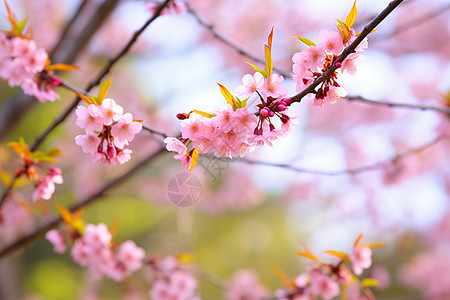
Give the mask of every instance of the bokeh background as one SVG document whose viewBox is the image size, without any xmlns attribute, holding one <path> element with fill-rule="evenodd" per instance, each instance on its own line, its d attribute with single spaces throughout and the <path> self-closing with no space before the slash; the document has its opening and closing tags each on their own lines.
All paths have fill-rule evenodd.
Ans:
<svg viewBox="0 0 450 300">
<path fill-rule="evenodd" d="M 350 251 L 354 240 L 363 232 L 366 242 L 384 242 L 386 247 L 374 250 L 373 267 L 363 275 L 377 277 L 382 285 L 373 290 L 378 299 L 450 299 L 450 207 L 449 126 L 448 115 L 434 110 L 408 109 L 341 99 L 338 103 L 319 108 L 305 99 L 288 109 L 299 123 L 291 135 L 251 154 L 249 159 L 270 164 L 286 164 L 298 169 L 252 164 L 238 160 L 216 160 L 205 157 L 191 173 L 201 181 L 202 193 L 197 204 L 187 208 L 176 207 L 168 200 L 167 187 L 172 177 L 187 171 L 167 153 L 145 167 L 142 171 L 85 208 L 84 215 L 87 222 L 113 224 L 120 221 L 117 240 L 133 239 L 149 253 L 163 256 L 183 252 L 192 253 L 197 266 L 215 280 L 226 280 L 239 268 L 248 268 L 258 272 L 263 283 L 273 290 L 281 286 L 272 266 L 277 265 L 293 278 L 304 270 L 309 261 L 294 254 L 306 246 L 321 257 L 324 250 Z M 253 71 L 244 61 L 255 63 L 254 58 L 263 58 L 263 46 L 272 27 L 274 31 L 273 54 L 277 70 L 283 74 L 291 95 L 295 94 L 294 84 L 289 78 L 293 54 L 305 48 L 293 35 L 316 40 L 320 29 L 335 30 L 335 18 L 344 19 L 353 4 L 352 0 L 309 0 L 287 1 L 265 0 L 188 0 L 189 13 L 160 17 L 150 26 L 128 54 L 112 68 L 113 83 L 109 95 L 146 125 L 169 135 L 178 134 L 177 113 L 194 110 L 213 111 L 226 105 L 215 82 L 219 82 L 233 92 L 240 84 L 242 76 Z M 450 1 L 407 0 L 386 19 L 369 38 L 369 47 L 364 53 L 365 60 L 355 76 L 345 76 L 339 81 L 351 95 L 378 101 L 447 108 L 450 103 Z M 42 238 L 0 261 L 0 299 L 149 299 L 145 268 L 121 284 L 107 279 L 95 283 L 68 255 L 56 255 L 47 241 Z M 111 179 L 123 173 L 161 145 L 160 137 L 143 132 L 132 142 L 133 158 L 127 165 L 111 167 L 92 162 L 73 141 L 81 132 L 72 116 L 47 139 L 42 148 L 59 147 L 64 153 L 57 164 L 63 171 L 64 181 L 51 201 L 32 203 L 30 187 L 20 187 L 15 194 L 23 206 L 10 208 L 0 230 L 0 246 L 6 246 L 34 228 L 40 219 L 56 212 L 56 204 L 70 205 L 93 193 Z M 61 75 L 74 85 L 82 88 L 94 77 L 108 60 L 119 52 L 133 34 L 151 15 L 142 1 L 90 0 L 52 60 L 76 64 L 81 70 Z M 5 144 L 21 137 L 30 144 L 74 98 L 69 92 L 60 89 L 61 100 L 53 103 L 38 103 L 0 80 L 0 167 L 2 172 L 12 172 L 21 162 Z M 38 44 L 50 51 L 58 41 L 62 30 L 80 4 L 80 0 L 9 0 L 9 4 L 20 19 L 27 18 Z M 355 29 L 360 30 L 390 2 L 359 0 Z M 224 292 L 206 280 L 200 280 L 203 299 L 220 299 Z M 100 26 L 87 33 L 86 26 L 96 17 Z M 114 3 L 109 11 L 97 9 L 108 2 Z M 1 18 L 0 28 L 9 29 L 6 19 Z M 351 172 L 366 165 L 368 170 Z M 7 14 L 1 4 L 0 15 Z"/>
</svg>

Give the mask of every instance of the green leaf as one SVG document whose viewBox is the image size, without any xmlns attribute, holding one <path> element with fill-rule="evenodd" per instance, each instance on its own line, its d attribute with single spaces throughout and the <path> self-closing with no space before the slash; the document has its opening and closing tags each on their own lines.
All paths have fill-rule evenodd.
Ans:
<svg viewBox="0 0 450 300">
<path fill-rule="evenodd" d="M 268 77 L 266 73 L 262 70 L 256 66 L 248 62 L 244 62 L 246 63 L 253 67 L 257 73 L 258 72 L 261 73 L 264 77 L 265 78 L 267 79 Z"/>
<path fill-rule="evenodd" d="M 316 46 L 316 44 L 312 41 L 306 38 L 305 38 L 298 36 L 293 36 L 308 46 Z"/>
<path fill-rule="evenodd" d="M 240 100 L 236 95 L 236 99 L 238 103 L 238 108 L 244 108 L 246 105 L 249 98 L 249 97 L 243 100 Z"/>
<path fill-rule="evenodd" d="M 365 279 L 361 280 L 361 286 L 364 287 L 374 287 L 379 285 L 378 281 L 376 279 L 372 278 L 363 278 Z"/>
<path fill-rule="evenodd" d="M 356 1 L 358 0 L 355 0 L 351 10 L 346 18 L 345 23 L 348 27 L 349 28 L 351 28 L 356 18 L 357 14 Z"/>
<path fill-rule="evenodd" d="M 27 21 L 25 18 L 24 20 L 23 20 L 19 23 L 14 26 L 12 33 L 17 36 L 21 35 L 22 32 L 24 28 Z"/>
<path fill-rule="evenodd" d="M 57 156 L 62 156 L 63 154 L 60 150 L 59 148 L 52 148 L 45 152 L 45 155 L 48 156 L 54 157 Z"/>
</svg>

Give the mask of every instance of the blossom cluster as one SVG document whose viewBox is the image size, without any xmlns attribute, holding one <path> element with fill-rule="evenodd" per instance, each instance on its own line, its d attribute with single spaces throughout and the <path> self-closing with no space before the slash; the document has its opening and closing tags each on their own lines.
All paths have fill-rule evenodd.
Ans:
<svg viewBox="0 0 450 300">
<path fill-rule="evenodd" d="M 181 160 L 182 164 L 192 169 L 195 164 L 198 153 L 211 153 L 218 157 L 224 157 L 243 156 L 257 148 L 266 144 L 272 146 L 272 141 L 284 136 L 292 130 L 294 120 L 286 114 L 288 107 L 292 104 L 292 100 L 285 97 L 289 91 L 281 85 L 284 77 L 272 73 L 273 65 L 271 55 L 271 49 L 273 33 L 272 29 L 266 47 L 266 66 L 264 71 L 252 65 L 256 71 L 255 75 L 247 74 L 242 79 L 243 85 L 239 86 L 237 90 L 238 96 L 245 97 L 245 101 L 234 96 L 223 86 L 219 84 L 221 92 L 228 104 L 227 108 L 211 113 L 194 110 L 188 113 L 181 113 L 176 116 L 181 122 L 181 138 L 165 138 L 166 147 L 168 151 L 179 152 L 174 158 Z M 247 103 L 248 99 L 256 94 L 261 101 L 253 107 L 256 112 L 252 112 Z M 281 126 L 274 126 L 277 117 Z M 192 144 L 193 149 L 188 151 L 187 147 Z"/>
<path fill-rule="evenodd" d="M 21 86 L 24 93 L 36 97 L 40 102 L 53 101 L 60 97 L 53 87 L 62 85 L 62 81 L 47 70 L 49 63 L 48 54 L 43 48 L 39 48 L 33 40 L 22 35 L 13 35 L 12 33 L 0 31 L 0 77 L 8 81 L 9 86 Z"/>
<path fill-rule="evenodd" d="M 176 256 L 169 256 L 163 259 L 155 258 L 150 259 L 150 265 L 151 269 L 149 275 L 152 282 L 152 287 L 149 293 L 151 299 L 156 300 L 201 300 L 196 294 L 198 283 L 197 281 L 182 264 L 182 262 Z"/>
<path fill-rule="evenodd" d="M 71 250 L 71 255 L 74 261 L 83 267 L 87 267 L 90 272 L 96 276 L 100 276 L 104 275 L 116 281 L 121 281 L 135 271 L 139 270 L 142 266 L 145 255 L 145 251 L 130 240 L 124 242 L 118 245 L 112 242 L 112 235 L 105 224 L 101 223 L 97 225 L 91 224 L 84 226 L 82 235 L 77 231 L 72 232 L 75 237 L 73 241 L 73 246 Z M 61 232 L 57 230 L 52 230 L 46 233 L 46 238 L 53 246 L 56 253 L 64 253 L 70 240 Z"/>
<path fill-rule="evenodd" d="M 160 15 L 177 15 L 185 13 L 188 11 L 186 4 L 182 1 L 174 0 L 175 1 L 170 1 L 168 5 L 162 10 Z M 147 10 L 151 13 L 154 14 L 162 4 L 163 3 L 153 2 L 146 2 L 144 5 Z"/>
<path fill-rule="evenodd" d="M 323 262 L 309 252 L 298 253 L 314 260 L 318 263 L 307 268 L 307 272 L 300 274 L 290 283 L 284 289 L 280 289 L 275 292 L 277 298 L 282 300 L 295 299 L 311 299 L 311 296 L 327 300 L 335 297 L 340 294 L 340 284 L 347 287 L 354 286 L 359 287 L 352 292 L 356 294 L 350 299 L 375 299 L 370 291 L 367 287 L 369 286 L 376 285 L 376 280 L 368 278 L 364 279 L 360 282 L 355 275 L 361 275 L 364 269 L 369 268 L 372 263 L 371 256 L 372 254 L 371 247 L 377 247 L 376 244 L 367 246 L 360 243 L 362 234 L 355 243 L 352 251 L 348 256 L 344 253 L 336 251 L 327 251 L 328 254 L 340 258 L 340 261 L 335 265 Z M 352 272 L 346 267 L 346 263 L 350 264 Z"/>
<path fill-rule="evenodd" d="M 337 67 L 341 73 L 347 72 L 352 75 L 356 73 L 358 64 L 363 60 L 363 56 L 359 53 L 368 47 L 367 37 L 356 47 L 355 52 L 346 57 L 342 62 L 337 61 L 339 56 L 341 55 L 345 47 L 349 46 L 356 38 L 355 30 L 351 28 L 351 24 L 348 26 L 342 23 L 343 30 L 338 31 L 331 31 L 321 30 L 319 34 L 320 43 L 316 45 L 311 41 L 304 38 L 299 38 L 309 46 L 306 50 L 301 51 L 294 54 L 292 59 L 293 63 L 293 68 L 292 77 L 295 83 L 297 92 L 304 90 L 333 66 Z M 313 105 L 323 107 L 326 102 L 333 104 L 348 93 L 337 81 L 338 72 L 334 71 L 329 78 L 325 79 L 321 84 L 315 95 Z"/>
<path fill-rule="evenodd" d="M 35 203 L 39 199 L 49 200 L 55 192 L 55 184 L 62 184 L 63 182 L 62 171 L 56 167 L 47 167 L 42 163 L 56 162 L 56 156 L 62 155 L 59 149 L 53 148 L 45 152 L 39 151 L 31 151 L 28 147 L 24 140 L 20 137 L 19 142 L 9 142 L 8 146 L 12 148 L 22 159 L 23 165 L 15 170 L 15 174 L 17 178 L 22 176 L 26 177 L 35 188 L 32 198 Z"/>
<path fill-rule="evenodd" d="M 95 104 L 91 104 L 86 107 L 81 105 L 77 107 L 75 112 L 77 116 L 76 124 L 81 128 L 85 130 L 86 134 L 76 136 L 75 142 L 82 147 L 83 152 L 92 154 L 95 159 L 107 164 L 125 164 L 131 157 L 132 150 L 125 148 L 142 129 L 142 124 L 134 120 L 131 113 L 123 113 L 123 108 L 112 99 L 107 98 L 102 101 L 100 105 Z"/>
<path fill-rule="evenodd" d="M 55 191 L 55 184 L 62 184 L 63 180 L 62 173 L 60 169 L 55 167 L 49 169 L 49 173 L 42 178 L 37 180 L 37 183 L 32 197 L 34 202 L 40 199 L 49 200 L 52 196 Z"/>
</svg>

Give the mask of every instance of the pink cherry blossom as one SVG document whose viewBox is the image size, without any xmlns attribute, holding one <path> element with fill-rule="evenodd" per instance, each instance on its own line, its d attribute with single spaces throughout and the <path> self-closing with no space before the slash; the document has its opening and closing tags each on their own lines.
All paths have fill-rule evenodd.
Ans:
<svg viewBox="0 0 450 300">
<path fill-rule="evenodd" d="M 362 62 L 364 57 L 361 54 L 357 53 L 352 53 L 342 62 L 341 71 L 341 72 L 345 72 L 344 71 L 350 74 L 350 75 L 354 75 L 355 74 L 357 70 L 357 66 Z"/>
<path fill-rule="evenodd" d="M 283 83 L 284 77 L 280 75 L 272 74 L 270 77 L 265 80 L 265 85 L 262 87 L 261 91 L 267 95 L 268 96 L 275 98 L 280 98 L 286 96 L 288 93 L 288 89 L 285 87 L 281 86 L 282 81 Z"/>
<path fill-rule="evenodd" d="M 338 283 L 332 280 L 327 276 L 323 274 L 316 274 L 312 276 L 311 281 L 311 292 L 316 295 L 320 296 L 324 299 L 330 299 L 340 294 L 340 289 Z"/>
<path fill-rule="evenodd" d="M 356 246 L 353 250 L 349 255 L 349 258 L 352 264 L 352 268 L 355 274 L 357 275 L 361 275 L 364 269 L 371 267 L 372 261 L 371 259 L 372 251 L 369 247 L 365 246 Z"/>
<path fill-rule="evenodd" d="M 46 84 L 41 87 L 40 87 L 36 81 L 31 78 L 25 78 L 22 83 L 21 87 L 24 93 L 28 95 L 36 97 L 37 101 L 44 102 L 48 101 L 52 102 L 58 99 L 59 99 L 59 95 L 56 91 L 54 87 L 51 85 Z"/>
<path fill-rule="evenodd" d="M 124 278 L 142 267 L 142 262 L 145 257 L 145 251 L 141 248 L 136 246 L 136 244 L 132 241 L 126 241 L 120 245 L 118 250 L 114 258 L 110 263 L 106 269 L 105 274 L 109 277 L 117 281 L 123 280 Z"/>
<path fill-rule="evenodd" d="M 260 73 L 255 71 L 254 75 L 246 74 L 242 79 L 242 81 L 243 85 L 239 86 L 237 89 L 237 94 L 243 97 L 243 98 L 247 98 L 251 96 L 255 91 L 260 89 L 263 87 L 264 83 L 264 76 Z"/>
<path fill-rule="evenodd" d="M 103 117 L 102 110 L 96 105 L 92 104 L 87 107 L 81 105 L 76 108 L 75 113 L 77 116 L 76 125 L 84 129 L 88 132 L 94 131 L 98 131 L 102 130 L 103 126 Z"/>
<path fill-rule="evenodd" d="M 55 191 L 55 183 L 59 184 L 63 184 L 63 179 L 61 175 L 61 170 L 57 168 L 51 168 L 49 174 L 46 176 L 40 181 L 36 187 L 32 197 L 34 202 L 38 200 L 39 199 L 49 200 L 52 196 Z"/>
<path fill-rule="evenodd" d="M 344 48 L 343 41 L 341 34 L 339 32 L 333 31 L 328 32 L 328 31 L 322 29 L 319 33 L 319 37 L 320 41 L 319 47 L 324 49 L 327 53 L 332 54 L 338 55 L 342 52 Z"/>
<path fill-rule="evenodd" d="M 59 253 L 63 253 L 66 251 L 67 247 L 64 236 L 57 230 L 51 230 L 46 233 L 45 238 L 52 244 L 54 248 L 54 252 Z"/>
<path fill-rule="evenodd" d="M 240 269 L 235 272 L 230 280 L 229 285 L 225 293 L 225 298 L 228 300 L 239 300 L 243 299 L 250 300 L 258 300 L 263 299 L 269 296 L 269 292 L 267 288 L 261 283 L 259 279 L 258 274 L 253 271 L 244 269 Z"/>
<path fill-rule="evenodd" d="M 133 116 L 129 113 L 125 113 L 117 119 L 117 123 L 112 127 L 111 132 L 115 138 L 125 145 L 132 141 L 134 138 L 135 134 L 139 133 L 142 129 L 142 123 L 133 121 Z M 118 145 L 118 147 L 123 148 Z"/>
<path fill-rule="evenodd" d="M 102 101 L 101 108 L 103 109 L 102 116 L 103 120 L 102 121 L 103 124 L 108 125 L 112 124 L 114 120 L 115 121 L 120 118 L 123 113 L 123 108 L 119 105 L 117 105 L 115 101 L 113 99 L 107 98 Z"/>
<path fill-rule="evenodd" d="M 84 135 L 79 135 L 75 137 L 76 144 L 83 147 L 82 148 L 82 149 L 84 153 L 95 153 L 99 144 L 100 140 L 96 134 L 92 133 L 88 133 Z"/>
</svg>

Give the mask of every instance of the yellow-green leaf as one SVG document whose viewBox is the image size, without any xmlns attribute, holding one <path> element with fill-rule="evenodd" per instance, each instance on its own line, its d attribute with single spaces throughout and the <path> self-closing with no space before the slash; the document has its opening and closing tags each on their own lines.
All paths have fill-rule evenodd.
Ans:
<svg viewBox="0 0 450 300">
<path fill-rule="evenodd" d="M 274 27 L 272 27 L 271 31 L 268 37 L 268 43 L 267 45 L 269 49 L 270 51 L 272 47 L 273 34 L 273 31 Z"/>
<path fill-rule="evenodd" d="M 296 38 L 308 46 L 316 46 L 316 44 L 312 41 L 306 38 L 298 36 L 292 36 Z"/>
<path fill-rule="evenodd" d="M 379 285 L 377 284 L 379 284 L 377 280 L 373 278 L 365 278 L 361 280 L 361 286 L 364 287 L 374 287 Z"/>
<path fill-rule="evenodd" d="M 2 183 L 3 183 L 5 187 L 10 185 L 11 181 L 11 176 L 5 171 L 1 169 L 0 170 L 0 181 L 2 181 Z"/>
<path fill-rule="evenodd" d="M 387 245 L 384 243 L 372 243 L 368 245 L 368 247 L 373 249 L 374 248 L 379 248 L 384 247 Z"/>
<path fill-rule="evenodd" d="M 31 152 L 28 148 L 27 146 L 20 142 L 10 142 L 6 144 L 10 147 L 18 154 L 23 154 L 27 155 L 27 156 L 31 154 Z"/>
<path fill-rule="evenodd" d="M 112 226 L 110 230 L 110 231 L 112 238 L 113 240 L 114 238 L 114 237 L 117 233 L 120 223 L 117 219 Z"/>
<path fill-rule="evenodd" d="M 285 288 L 289 289 L 296 286 L 295 285 L 289 278 L 285 273 L 279 266 L 274 264 L 273 267 L 274 270 L 281 283 Z"/>
<path fill-rule="evenodd" d="M 73 220 L 72 218 L 72 214 L 68 209 L 63 206 L 58 204 L 57 207 L 58 210 L 61 215 L 62 218 L 66 224 L 71 225 Z"/>
<path fill-rule="evenodd" d="M 261 73 L 264 77 L 265 78 L 266 78 L 267 80 L 268 76 L 265 72 L 265 71 L 262 70 L 256 66 L 248 62 L 244 62 L 246 63 L 253 67 L 257 73 L 258 72 Z"/>
<path fill-rule="evenodd" d="M 351 28 L 356 18 L 357 14 L 356 1 L 358 0 L 355 0 L 351 10 L 347 16 L 345 22 L 345 24 L 350 28 Z"/>
<path fill-rule="evenodd" d="M 88 104 L 94 104 L 94 101 L 86 96 L 77 91 L 73 90 L 69 90 L 76 94 L 83 100 Z"/>
<path fill-rule="evenodd" d="M 199 155 L 199 151 L 195 148 L 194 147 L 191 159 L 191 164 L 189 168 L 190 173 L 191 172 L 193 168 L 194 168 L 197 163 Z"/>
<path fill-rule="evenodd" d="M 62 156 L 63 154 L 60 150 L 59 148 L 52 148 L 48 150 L 44 153 L 48 156 L 54 157 L 57 156 Z"/>
<path fill-rule="evenodd" d="M 78 70 L 79 68 L 79 67 L 72 65 L 57 63 L 59 64 L 54 64 L 49 67 L 51 71 L 52 70 L 61 71 L 65 71 Z"/>
<path fill-rule="evenodd" d="M 348 255 L 345 253 L 338 251 L 333 250 L 329 250 L 324 252 L 329 255 L 330 255 L 345 261 L 349 261 Z"/>
<path fill-rule="evenodd" d="M 354 243 L 354 247 L 356 247 L 360 242 L 363 238 L 363 237 L 364 236 L 362 232 L 355 241 Z"/>
<path fill-rule="evenodd" d="M 229 91 L 222 85 L 218 83 L 217 82 L 218 86 L 219 84 L 220 90 L 222 94 L 226 100 L 228 104 L 230 104 L 233 108 L 235 111 L 237 108 L 237 102 Z"/>
<path fill-rule="evenodd" d="M 17 22 L 17 18 L 16 17 L 12 12 L 6 0 L 4 0 L 4 2 L 8 15 L 8 17 L 7 17 L 13 28 L 13 30 Z"/>
<path fill-rule="evenodd" d="M 215 116 L 215 114 L 208 113 L 198 110 L 193 110 L 187 114 L 187 117 L 189 117 L 191 113 L 195 113 L 207 118 L 211 118 Z"/>
<path fill-rule="evenodd" d="M 99 105 L 103 103 L 102 102 L 105 98 L 108 91 L 110 87 L 112 82 L 112 78 L 111 78 L 107 81 L 102 83 L 100 86 L 99 92 L 97 97 L 97 101 Z"/>
<path fill-rule="evenodd" d="M 318 257 L 313 254 L 309 252 L 298 252 L 295 254 L 302 256 L 319 262 L 321 261 Z"/>
<path fill-rule="evenodd" d="M 270 77 L 271 73 L 273 69 L 273 63 L 271 55 L 271 51 L 270 47 L 266 46 L 265 47 L 265 60 L 266 62 L 265 71 L 267 75 L 267 77 Z"/>
</svg>

